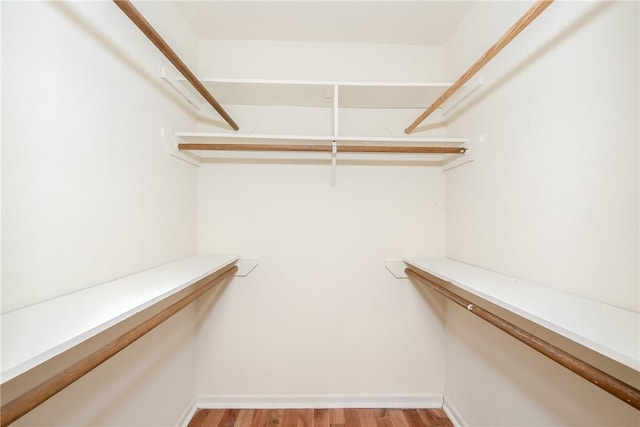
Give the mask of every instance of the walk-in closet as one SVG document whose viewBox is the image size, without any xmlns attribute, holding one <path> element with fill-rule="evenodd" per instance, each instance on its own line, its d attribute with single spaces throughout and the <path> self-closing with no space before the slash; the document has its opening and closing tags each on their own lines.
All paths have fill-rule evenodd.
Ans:
<svg viewBox="0 0 640 427">
<path fill-rule="evenodd" d="M 4 1 L 0 2 L 1 42 L 1 426 L 218 427 L 639 426 L 640 422 L 640 3 L 636 1 L 241 1 Z"/>
</svg>

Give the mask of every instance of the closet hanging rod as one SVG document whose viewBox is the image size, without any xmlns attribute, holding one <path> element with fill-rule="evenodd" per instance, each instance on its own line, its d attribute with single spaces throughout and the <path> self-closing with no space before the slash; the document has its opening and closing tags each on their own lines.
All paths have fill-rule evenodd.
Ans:
<svg viewBox="0 0 640 427">
<path fill-rule="evenodd" d="M 236 265 L 231 265 L 206 277 L 191 285 L 192 291 L 182 298 L 148 319 L 139 324 L 84 358 L 78 361 L 1 407 L 0 427 L 4 427 L 9 425 L 62 390 L 76 381 L 146 334 L 220 283 L 233 276 L 238 269 Z"/>
<path fill-rule="evenodd" d="M 220 115 L 234 130 L 239 130 L 238 126 L 218 102 L 204 86 L 161 36 L 135 7 L 130 0 L 112 0 L 122 11 L 147 37 L 158 49 L 180 72 L 203 97 Z"/>
<path fill-rule="evenodd" d="M 413 122 L 405 129 L 405 133 L 409 134 L 448 99 L 456 92 L 493 58 L 497 54 L 507 45 L 551 4 L 555 0 L 537 0 L 535 4 L 489 49 L 456 81 Z"/>
<path fill-rule="evenodd" d="M 608 374 L 572 355 L 488 311 L 474 304 L 438 283 L 442 282 L 455 286 L 451 283 L 442 280 L 427 273 L 406 268 L 405 272 L 408 277 L 430 288 L 494 326 L 568 369 L 602 389 L 635 408 L 640 410 L 640 390 Z"/>
<path fill-rule="evenodd" d="M 308 145 L 300 144 L 296 145 L 292 144 L 282 145 L 252 144 L 218 144 L 180 143 L 177 148 L 182 151 L 189 150 L 230 151 L 253 151 L 306 152 L 332 152 L 332 145 Z M 337 145 L 337 153 L 411 153 L 434 154 L 464 154 L 468 148 L 464 147 L 429 147 L 407 146 L 373 146 Z"/>
</svg>

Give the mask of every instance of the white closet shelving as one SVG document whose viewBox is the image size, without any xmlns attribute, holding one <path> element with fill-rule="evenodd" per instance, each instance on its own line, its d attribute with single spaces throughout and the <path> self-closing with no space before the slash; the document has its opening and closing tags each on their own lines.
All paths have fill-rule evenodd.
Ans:
<svg viewBox="0 0 640 427">
<path fill-rule="evenodd" d="M 175 132 L 175 135 L 185 142 L 197 143 L 218 142 L 226 141 L 229 142 L 262 142 L 287 141 L 312 142 L 330 142 L 335 141 L 339 142 L 360 143 L 414 143 L 417 145 L 421 143 L 430 144 L 453 144 L 453 146 L 461 146 L 467 143 L 469 139 L 463 138 L 431 137 L 397 137 L 391 136 L 387 137 L 369 136 L 371 137 L 318 135 L 278 135 L 256 134 L 201 132 Z"/>
<path fill-rule="evenodd" d="M 212 132 L 174 132 L 180 144 L 326 144 L 330 146 L 333 142 L 343 145 L 377 145 L 407 147 L 433 147 L 468 148 L 470 139 L 428 135 L 406 136 L 401 125 L 394 128 L 386 127 L 381 135 L 379 125 L 377 135 L 344 130 L 342 125 L 350 119 L 341 113 L 349 109 L 370 109 L 407 110 L 406 125 L 416 113 L 412 110 L 424 108 L 436 99 L 451 84 L 444 82 L 359 82 L 280 80 L 201 78 L 202 83 L 223 105 L 232 106 L 310 107 L 327 111 L 318 118 L 325 122 L 326 132 L 305 134 L 300 132 L 285 133 L 265 132 L 251 124 L 240 124 L 240 131 L 223 130 Z M 426 156 L 431 160 L 445 162 L 457 157 L 465 157 L 465 153 L 427 154 L 422 153 L 417 156 Z M 182 152 L 188 152 L 196 158 L 220 157 L 220 153 L 203 150 L 185 150 L 183 146 Z M 182 94 L 190 91 L 187 81 L 178 79 L 183 85 Z M 196 105 L 201 102 L 192 91 L 190 103 Z M 444 127 L 440 124 L 440 134 Z"/>
<path fill-rule="evenodd" d="M 203 278 L 221 270 L 237 261 L 238 257 L 230 255 L 198 255 L 162 265 L 148 270 L 4 314 L 0 317 L 2 328 L 2 384 L 75 346 L 142 311 L 172 296 Z"/>
<path fill-rule="evenodd" d="M 500 274 L 446 258 L 405 258 L 404 262 L 413 267 L 447 281 L 468 292 L 546 328 L 609 358 L 640 372 L 640 314 L 600 302 L 559 291 L 555 289 Z"/>
<path fill-rule="evenodd" d="M 337 85 L 339 92 L 339 108 L 414 108 L 421 109 L 436 99 L 451 84 L 444 82 L 352 82 L 328 81 L 274 80 L 201 78 L 202 83 L 224 104 L 237 105 L 267 105 L 333 107 L 334 89 Z"/>
</svg>

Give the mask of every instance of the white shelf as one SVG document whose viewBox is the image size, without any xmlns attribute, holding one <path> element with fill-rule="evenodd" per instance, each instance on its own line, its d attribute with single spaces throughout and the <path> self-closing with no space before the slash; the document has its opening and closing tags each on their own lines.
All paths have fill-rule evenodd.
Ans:
<svg viewBox="0 0 640 427">
<path fill-rule="evenodd" d="M 230 105 L 263 105 L 284 106 L 333 107 L 334 86 L 337 86 L 339 91 L 339 108 L 409 108 L 424 109 L 439 97 L 452 83 L 446 82 L 357 82 L 247 79 L 201 78 L 200 80 L 220 103 Z M 182 83 L 188 86 L 187 80 L 181 79 Z"/>
<path fill-rule="evenodd" d="M 241 133 L 226 132 L 176 132 L 175 136 L 186 143 L 270 144 L 275 145 L 331 144 L 334 140 L 340 145 L 361 145 L 416 146 L 435 147 L 441 145 L 471 149 L 468 138 L 404 136 L 404 129 L 395 129 L 393 125 L 386 122 L 381 128 L 380 112 L 372 111 L 384 109 L 384 113 L 392 117 L 395 127 L 406 119 L 407 125 L 414 113 L 411 109 L 424 109 L 439 97 L 451 84 L 444 82 L 358 82 L 204 78 L 203 78 L 202 82 L 223 105 L 264 106 L 319 107 L 333 112 L 333 122 L 327 121 L 323 127 L 315 128 L 331 134 L 276 134 L 252 133 L 260 130 L 258 125 L 253 127 L 253 131 L 247 132 L 245 127 Z M 446 153 L 340 153 L 341 159 L 362 160 L 380 159 L 385 156 L 394 161 L 403 160 L 444 164 L 462 157 L 471 162 L 474 157 L 468 153 Z M 179 151 L 177 147 L 172 150 L 173 155 L 187 155 L 196 162 L 206 159 L 237 158 L 249 158 L 256 155 L 252 152 L 227 152 L 203 150 Z M 299 152 L 260 153 L 260 159 L 281 158 L 325 159 L 326 153 L 305 153 Z M 368 120 L 376 120 L 375 136 L 360 136 L 360 130 L 353 128 L 353 115 L 358 110 L 356 123 L 370 123 L 360 117 L 361 113 L 370 114 Z M 276 122 L 282 127 L 280 121 L 288 119 L 276 115 Z M 332 159 L 332 173 L 335 173 L 335 155 Z M 343 119 L 348 126 L 343 128 L 339 122 Z M 322 114 L 320 120 L 327 120 L 329 116 Z M 305 131 L 291 129 L 292 133 Z M 383 136 L 386 131 L 392 135 Z"/>
<path fill-rule="evenodd" d="M 323 107 L 332 107 L 333 85 L 317 82 L 309 82 L 252 80 L 210 79 L 200 79 L 204 85 L 220 103 L 228 105 L 261 105 L 284 106 Z"/>
<path fill-rule="evenodd" d="M 175 132 L 176 136 L 186 143 L 216 144 L 214 143 L 269 145 L 330 145 L 334 140 L 340 146 L 377 145 L 391 146 L 395 145 L 406 146 L 420 146 L 424 147 L 444 145 L 454 147 L 468 146 L 468 139 L 464 138 L 430 137 L 359 137 L 352 136 L 280 135 L 199 132 L 198 132 Z M 467 156 L 458 154 L 396 153 L 350 153 L 338 152 L 338 158 L 362 161 L 385 159 L 399 161 L 412 161 L 435 162 L 442 164 L 448 159 Z M 178 150 L 177 145 L 173 152 L 192 155 L 199 162 L 207 160 L 255 158 L 257 152 L 245 151 Z M 300 159 L 319 160 L 331 158 L 331 154 L 326 152 L 260 152 L 260 159 Z"/>
<path fill-rule="evenodd" d="M 333 136 L 303 135 L 279 135 L 257 134 L 234 133 L 198 132 L 175 132 L 175 135 L 185 142 L 196 143 L 220 143 L 224 142 L 237 143 L 275 143 L 278 141 L 318 142 L 332 142 Z"/>
<path fill-rule="evenodd" d="M 7 313 L 1 316 L 2 336 L 2 384 L 119 323 L 137 313 L 173 295 L 201 279 L 237 261 L 238 257 L 229 255 L 201 255 L 187 258 L 156 267 L 139 273 Z"/>
<path fill-rule="evenodd" d="M 524 281 L 445 258 L 409 258 L 403 260 L 409 265 L 452 283 L 458 287 L 589 348 L 635 370 L 640 372 L 640 314 L 602 303 L 566 293 L 540 285 Z"/>
<path fill-rule="evenodd" d="M 246 142 L 257 143 L 272 143 L 276 141 L 326 142 L 332 141 L 354 143 L 415 143 L 416 145 L 425 144 L 451 144 L 458 145 L 468 143 L 468 138 L 428 137 L 395 137 L 363 136 L 299 135 L 277 135 L 257 134 L 202 132 L 175 132 L 175 135 L 185 142 L 198 143 L 220 143 L 225 141 L 230 142 L 242 143 Z"/>
</svg>

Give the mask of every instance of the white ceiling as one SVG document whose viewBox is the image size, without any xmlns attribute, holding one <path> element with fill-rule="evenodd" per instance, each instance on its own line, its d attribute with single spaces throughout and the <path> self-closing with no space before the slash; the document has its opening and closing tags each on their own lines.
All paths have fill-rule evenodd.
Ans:
<svg viewBox="0 0 640 427">
<path fill-rule="evenodd" d="M 471 5 L 471 1 L 312 1 L 305 0 L 287 1 L 221 1 L 217 0 L 201 1 L 178 0 L 178 5 L 200 39 L 247 40 L 267 40 L 321 42 L 380 43 L 434 45 L 442 45 Z"/>
</svg>

